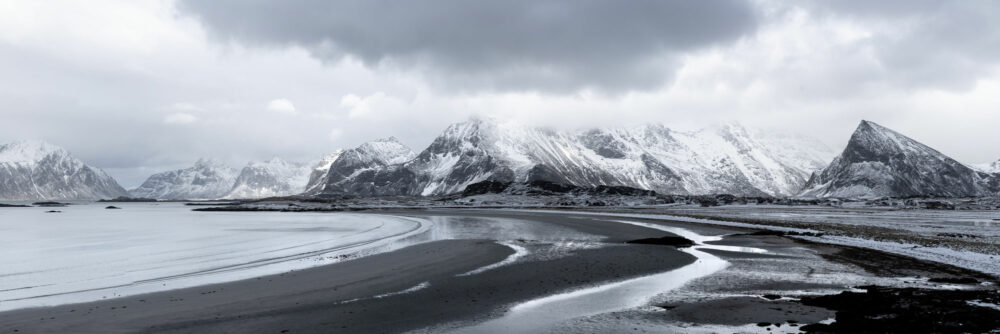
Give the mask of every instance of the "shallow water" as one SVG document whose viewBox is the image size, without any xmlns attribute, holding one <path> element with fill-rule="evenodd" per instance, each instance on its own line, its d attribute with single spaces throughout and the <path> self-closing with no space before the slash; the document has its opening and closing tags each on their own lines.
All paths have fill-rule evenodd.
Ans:
<svg viewBox="0 0 1000 334">
<path fill-rule="evenodd" d="M 762 248 L 738 247 L 705 244 L 705 242 L 722 240 L 722 236 L 711 236 L 701 235 L 685 229 L 642 222 L 624 220 L 619 223 L 636 225 L 660 230 L 690 239 L 695 242 L 696 246 L 680 250 L 696 257 L 696 261 L 686 266 L 665 272 L 621 281 L 608 283 L 526 301 L 513 306 L 502 317 L 467 327 L 456 329 L 455 333 L 508 333 L 547 332 L 566 322 L 591 316 L 646 306 L 655 296 L 681 287 L 695 279 L 707 276 L 725 269 L 729 263 L 714 255 L 701 251 L 703 249 L 713 249 L 739 252 L 766 253 Z"/>
<path fill-rule="evenodd" d="M 251 212 L 195 212 L 179 203 L 115 203 L 122 210 L 106 210 L 101 202 L 54 208 L 62 213 L 44 213 L 53 208 L 0 208 L 0 310 L 86 301 L 242 279 L 306 268 L 337 261 L 341 255 L 384 246 L 397 240 L 427 231 L 429 224 L 423 220 L 367 214 Z"/>
</svg>

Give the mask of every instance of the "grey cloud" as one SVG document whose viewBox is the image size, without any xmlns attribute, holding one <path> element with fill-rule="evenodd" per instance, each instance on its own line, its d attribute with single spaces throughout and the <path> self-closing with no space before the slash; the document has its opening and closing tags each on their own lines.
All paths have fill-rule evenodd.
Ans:
<svg viewBox="0 0 1000 334">
<path fill-rule="evenodd" d="M 655 88 L 669 81 L 678 64 L 677 55 L 683 52 L 733 40 L 757 29 L 757 12 L 749 2 L 730 0 L 698 1 L 649 1 L 553 0 L 485 1 L 446 0 L 416 1 L 353 0 L 240 1 L 236 0 L 206 1 L 181 0 L 179 9 L 198 18 L 217 39 L 251 45 L 278 47 L 296 45 L 309 49 L 317 58 L 335 62 L 347 56 L 361 60 L 367 65 L 419 71 L 433 81 L 454 89 L 536 90 L 568 92 L 588 87 L 611 92 Z"/>
<path fill-rule="evenodd" d="M 811 9 L 822 15 L 833 15 L 857 20 L 876 26 L 880 24 L 892 28 L 876 32 L 871 40 L 876 56 L 884 69 L 883 78 L 891 84 L 909 88 L 924 88 L 929 87 L 953 90 L 970 90 L 978 78 L 991 74 L 992 69 L 1000 60 L 1000 4 L 994 1 L 976 0 L 935 1 L 823 1 L 810 4 Z"/>
</svg>

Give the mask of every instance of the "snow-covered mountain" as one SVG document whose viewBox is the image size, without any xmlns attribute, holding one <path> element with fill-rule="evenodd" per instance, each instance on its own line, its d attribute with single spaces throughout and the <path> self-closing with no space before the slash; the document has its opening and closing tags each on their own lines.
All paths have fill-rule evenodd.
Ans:
<svg viewBox="0 0 1000 334">
<path fill-rule="evenodd" d="M 993 173 L 1000 173 L 1000 159 L 991 163 L 978 164 L 970 166 L 972 168 L 982 172 Z"/>
<path fill-rule="evenodd" d="M 130 191 L 130 195 L 134 197 L 164 199 L 216 199 L 225 196 L 233 187 L 238 175 L 238 171 L 217 161 L 212 160 L 200 159 L 192 167 L 154 174 L 137 188 Z"/>
<path fill-rule="evenodd" d="M 40 141 L 19 141 L 0 146 L 0 199 L 9 200 L 88 200 L 126 196 L 127 192 L 112 178 L 100 169 L 89 166 L 74 157 L 65 149 Z"/>
<path fill-rule="evenodd" d="M 241 170 L 231 189 L 223 198 L 236 199 L 242 199 L 292 195 L 302 193 L 307 185 L 312 169 L 309 164 L 303 164 L 285 161 L 277 157 L 261 162 L 251 162 Z"/>
<path fill-rule="evenodd" d="M 788 195 L 797 193 L 812 171 L 823 167 L 834 154 L 816 141 L 803 141 L 792 136 L 749 130 L 733 123 L 694 132 L 674 131 L 661 125 L 565 132 L 482 119 L 473 120 L 451 125 L 425 150 L 406 163 L 365 166 L 362 172 L 338 170 L 334 163 L 326 193 L 377 195 L 436 195 L 460 192 L 469 184 L 487 180 L 514 182 L 541 180 L 590 187 L 601 185 L 621 185 L 674 194 L 694 194 L 727 193 L 743 195 Z"/>
<path fill-rule="evenodd" d="M 342 194 L 365 195 L 409 194 L 414 191 L 414 176 L 407 170 L 402 168 L 402 164 L 413 159 L 416 155 L 411 149 L 401 143 L 394 136 L 365 143 L 353 149 L 343 151 L 335 161 L 329 166 L 325 186 L 317 192 Z"/>
<path fill-rule="evenodd" d="M 845 150 L 826 168 L 812 177 L 800 195 L 812 197 L 859 197 L 866 198 L 890 196 L 899 197 L 928 195 L 933 196 L 958 197 L 996 194 L 998 190 L 997 181 L 1000 177 L 994 174 L 974 170 L 929 147 L 899 133 L 869 121 L 862 121 L 852 136 Z"/>
<path fill-rule="evenodd" d="M 327 178 L 330 167 L 339 157 L 343 152 L 343 150 L 339 149 L 328 155 L 319 161 L 314 167 L 310 174 L 305 190 L 306 193 L 317 193 L 321 192 L 325 189 L 328 178 Z"/>
</svg>

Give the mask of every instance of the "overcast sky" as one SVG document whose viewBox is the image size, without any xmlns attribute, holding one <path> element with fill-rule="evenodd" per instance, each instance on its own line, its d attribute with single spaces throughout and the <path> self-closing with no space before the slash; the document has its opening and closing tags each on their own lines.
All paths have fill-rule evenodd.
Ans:
<svg viewBox="0 0 1000 334">
<path fill-rule="evenodd" d="M 1000 159 L 1000 1 L 670 1 L 514 0 L 496 1 L 436 0 L 415 1 L 257 0 L 102 0 L 72 1 L 0 0 L 0 143 L 20 139 L 42 139 L 71 150 L 78 157 L 113 174 L 127 188 L 136 186 L 151 173 L 190 165 L 199 157 L 215 157 L 237 166 L 275 156 L 298 161 L 314 160 L 340 147 L 351 147 L 379 137 L 395 136 L 420 151 L 447 125 L 477 115 L 558 127 L 625 126 L 657 121 L 678 129 L 694 129 L 721 121 L 735 121 L 760 128 L 785 128 L 816 137 L 839 151 L 861 118 L 871 120 L 904 133 L 964 162 L 977 163 Z"/>
</svg>

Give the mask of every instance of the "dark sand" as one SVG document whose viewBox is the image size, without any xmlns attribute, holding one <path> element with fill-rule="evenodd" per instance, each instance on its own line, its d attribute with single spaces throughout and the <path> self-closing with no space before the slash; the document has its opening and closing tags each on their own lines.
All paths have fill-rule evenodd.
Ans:
<svg viewBox="0 0 1000 334">
<path fill-rule="evenodd" d="M 455 276 L 500 261 L 513 253 L 510 248 L 485 240 L 451 240 L 426 243 L 390 252 L 335 264 L 248 280 L 77 304 L 11 311 L 0 314 L 0 333 L 72 332 L 77 333 L 162 332 L 190 333 L 217 332 L 250 333 L 391 333 L 494 316 L 513 303 L 590 285 L 671 270 L 692 262 L 694 258 L 669 246 L 623 245 L 624 240 L 665 236 L 665 232 L 588 217 L 575 218 L 560 214 L 490 213 L 494 217 L 512 217 L 568 227 L 584 232 L 606 236 L 609 243 L 619 244 L 599 249 L 579 250 L 572 256 L 543 261 L 520 262 L 475 275 Z M 426 282 L 430 287 L 417 291 L 378 298 L 371 297 L 405 290 Z M 446 214 L 475 217 L 485 213 L 461 211 Z M 411 212 L 415 216 L 447 213 Z"/>
<path fill-rule="evenodd" d="M 486 217 L 518 219 L 605 237 L 606 248 L 577 250 L 570 256 L 538 261 L 522 261 L 468 277 L 458 275 L 505 259 L 513 250 L 488 240 L 452 240 L 432 242 L 346 262 L 248 280 L 79 304 L 12 311 L 0 314 L 0 333 L 70 332 L 75 333 L 153 332 L 193 333 L 393 333 L 430 327 L 441 329 L 498 316 L 514 303 L 596 284 L 667 271 L 690 263 L 694 258 L 669 246 L 623 244 L 629 240 L 664 237 L 669 233 L 638 226 L 618 223 L 617 219 L 637 220 L 687 228 L 702 234 L 732 234 L 749 232 L 742 229 L 631 218 L 620 218 L 558 213 L 544 213 L 486 210 L 398 210 L 378 213 L 418 216 Z M 595 332 L 633 332 L 632 323 L 651 325 L 652 332 L 662 331 L 657 324 L 676 322 L 736 326 L 768 322 L 761 329 L 793 328 L 833 317 L 836 311 L 783 298 L 776 300 L 752 295 L 753 290 L 795 293 L 848 288 L 842 283 L 811 279 L 840 272 L 881 277 L 909 276 L 980 277 L 973 273 L 946 266 L 866 250 L 798 242 L 784 237 L 763 235 L 735 235 L 716 243 L 768 249 L 770 254 L 754 254 L 719 251 L 707 251 L 733 264 L 722 272 L 699 279 L 677 292 L 733 297 L 687 299 L 676 303 L 666 302 L 659 311 L 615 314 L 605 327 L 592 327 Z M 427 288 L 378 298 L 371 297 L 406 290 L 426 282 Z"/>
</svg>

